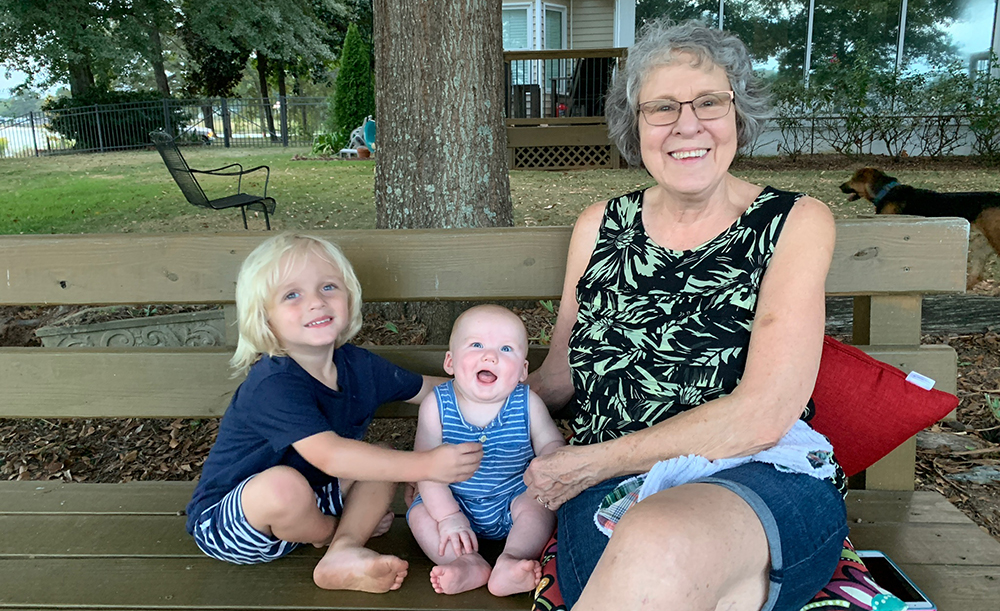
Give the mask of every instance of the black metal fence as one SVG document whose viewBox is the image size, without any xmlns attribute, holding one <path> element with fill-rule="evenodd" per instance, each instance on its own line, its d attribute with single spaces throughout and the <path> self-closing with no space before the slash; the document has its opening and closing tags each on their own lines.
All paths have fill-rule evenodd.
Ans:
<svg viewBox="0 0 1000 611">
<path fill-rule="evenodd" d="M 89 106 L 55 111 L 40 111 L 17 117 L 0 119 L 0 157 L 29 157 L 64 153 L 103 152 L 151 147 L 148 133 L 159 128 L 172 134 L 182 143 L 234 147 L 311 146 L 314 134 L 322 130 L 328 107 L 327 97 L 281 97 L 274 99 L 217 99 L 187 100 L 165 99 L 160 101 Z"/>
</svg>

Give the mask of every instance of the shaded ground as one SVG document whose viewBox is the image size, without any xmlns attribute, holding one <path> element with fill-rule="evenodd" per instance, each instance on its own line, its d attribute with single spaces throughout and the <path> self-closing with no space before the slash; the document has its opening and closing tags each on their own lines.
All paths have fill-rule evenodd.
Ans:
<svg viewBox="0 0 1000 611">
<path fill-rule="evenodd" d="M 217 419 L 0 419 L 0 479 L 118 482 L 146 480 L 190 480 L 196 478 L 218 431 Z M 957 421 L 933 426 L 921 435 L 917 466 L 917 489 L 937 490 L 993 536 L 1000 539 L 1000 484 L 955 479 L 987 470 L 1000 470 L 1000 333 L 994 331 L 976 334 L 924 336 L 924 343 L 948 343 L 958 352 L 960 402 Z M 38 345 L 32 331 L 38 326 L 50 323 L 55 316 L 67 314 L 67 308 L 7 308 L 0 308 L 0 346 Z M 363 345 L 424 344 L 427 330 L 413 319 L 386 320 L 376 313 L 368 314 L 357 342 Z M 400 449 L 411 449 L 416 421 L 408 419 L 377 419 L 369 432 L 368 440 L 387 443 Z M 555 315 L 541 305 L 519 311 L 532 338 L 547 339 Z"/>
</svg>

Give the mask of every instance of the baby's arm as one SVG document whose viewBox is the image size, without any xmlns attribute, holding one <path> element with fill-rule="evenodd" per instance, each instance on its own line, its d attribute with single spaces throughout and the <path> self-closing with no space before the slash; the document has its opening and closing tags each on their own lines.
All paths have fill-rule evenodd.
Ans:
<svg viewBox="0 0 1000 611">
<path fill-rule="evenodd" d="M 565 439 L 551 417 L 549 412 L 541 398 L 531 390 L 529 396 L 529 415 L 532 446 L 536 456 L 542 456 L 552 452 L 559 447 L 566 445 Z"/>
<path fill-rule="evenodd" d="M 428 515 L 438 523 L 439 554 L 443 556 L 449 543 L 457 556 L 478 551 L 478 541 L 467 518 L 462 512 L 450 489 L 447 484 L 422 479 L 417 485 Z M 442 428 L 436 395 L 430 393 L 421 403 L 418 416 L 418 423 L 414 446 L 415 451 L 426 451 L 440 446 L 443 442 Z"/>
</svg>

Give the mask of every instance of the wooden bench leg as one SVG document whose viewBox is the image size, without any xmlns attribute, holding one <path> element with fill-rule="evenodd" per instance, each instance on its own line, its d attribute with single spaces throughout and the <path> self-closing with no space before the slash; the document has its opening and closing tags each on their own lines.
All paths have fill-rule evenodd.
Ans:
<svg viewBox="0 0 1000 611">
<path fill-rule="evenodd" d="M 915 483 L 915 462 L 916 438 L 914 437 L 905 442 L 875 464 L 868 468 L 865 473 L 865 490 L 882 490 L 913 491 Z"/>
</svg>

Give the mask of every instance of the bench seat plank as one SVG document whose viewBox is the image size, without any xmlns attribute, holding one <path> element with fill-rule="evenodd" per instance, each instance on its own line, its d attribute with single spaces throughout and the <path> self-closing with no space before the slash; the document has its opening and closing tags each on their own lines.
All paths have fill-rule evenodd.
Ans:
<svg viewBox="0 0 1000 611">
<path fill-rule="evenodd" d="M 229 350 L 224 348 L 130 349 L 80 349 L 0 348 L 0 385 L 6 398 L 0 405 L 0 417 L 208 417 L 221 416 L 240 381 L 229 377 Z M 953 348 L 943 345 L 897 347 L 862 347 L 866 352 L 907 372 L 916 370 L 937 380 L 940 388 L 953 393 L 956 384 L 957 358 Z M 440 375 L 445 348 L 441 346 L 397 346 L 371 348 L 401 365 L 423 373 Z M 396 407 L 379 415 L 416 415 L 416 407 L 400 409 Z M 530 360 L 536 363 L 544 356 L 544 348 L 533 349 Z"/>
<path fill-rule="evenodd" d="M 969 518 L 948 501 L 943 495 L 928 491 L 905 492 L 895 491 L 851 490 L 846 500 L 847 514 L 852 525 L 864 523 L 953 523 L 966 524 L 970 523 Z"/>
<path fill-rule="evenodd" d="M 939 611 L 996 611 L 1000 604 L 1000 579 L 997 566 L 955 566 L 900 563 L 901 568 L 928 596 L 936 604 Z"/>
<path fill-rule="evenodd" d="M 183 511 L 194 490 L 195 483 L 190 481 L 153 481 L 120 483 L 67 483 L 60 481 L 0 481 L 0 515 L 33 514 L 76 514 L 177 515 Z M 851 490 L 846 502 L 850 523 L 970 523 L 969 519 L 943 496 L 934 492 L 865 491 Z"/>
<path fill-rule="evenodd" d="M 224 609 L 245 610 L 268 609 L 364 610 L 407 611 L 433 608 L 445 610 L 468 611 L 487 609 L 524 611 L 530 608 L 530 600 L 527 594 L 498 599 L 482 588 L 456 596 L 434 594 L 428 578 L 429 564 L 411 567 L 407 580 L 400 590 L 379 595 L 344 591 L 325 591 L 313 585 L 311 575 L 316 561 L 313 557 L 294 556 L 263 565 L 237 566 L 206 558 L 163 557 L 155 558 L 111 557 L 72 558 L 0 558 L 0 574 L 4 575 L 0 595 L 0 608 L 45 609 Z"/>
<path fill-rule="evenodd" d="M 185 530 L 186 516 L 142 515 L 99 515 L 91 514 L 57 515 L 22 515 L 0 515 L 0 531 L 5 535 L 0 540 L 0 557 L 31 556 L 76 557 L 80 556 L 161 557 L 165 556 L 199 558 L 205 557 Z M 399 516 L 389 532 L 371 540 L 370 547 L 382 553 L 390 553 L 410 561 L 425 561 L 424 555 L 410 533 L 404 519 Z M 295 552 L 295 556 L 307 556 L 318 560 L 323 552 L 310 546 Z"/>
<path fill-rule="evenodd" d="M 185 516 L 115 515 L 0 515 L 0 532 L 6 533 L 0 540 L 0 557 L 75 557 L 79 556 L 138 557 L 178 557 L 201 558 L 202 554 L 184 529 Z M 881 549 L 898 561 L 916 564 L 991 565 L 1000 567 L 1000 544 L 982 532 L 971 522 L 961 523 L 899 523 L 851 524 L 851 538 L 857 549 Z M 404 518 L 399 517 L 390 532 L 371 541 L 372 548 L 383 553 L 392 553 L 410 561 L 426 563 L 426 559 L 409 532 Z M 312 548 L 304 548 L 295 555 L 319 558 L 322 551 Z"/>
<path fill-rule="evenodd" d="M 194 482 L 142 482 L 126 484 L 68 484 L 57 482 L 1 482 L 0 493 L 0 572 L 4 577 L 0 593 L 0 608 L 76 608 L 187 609 L 203 608 L 402 609 L 438 608 L 443 609 L 528 609 L 526 596 L 494 601 L 484 589 L 457 597 L 436 596 L 425 578 L 431 566 L 409 534 L 401 517 L 388 534 L 371 542 L 374 549 L 398 554 L 411 564 L 410 575 L 401 591 L 384 596 L 324 592 L 311 585 L 310 574 L 320 550 L 305 548 L 289 558 L 263 567 L 234 567 L 202 557 L 184 531 L 184 517 L 177 512 L 188 500 Z M 882 549 L 901 565 L 944 611 L 995 611 L 1000 594 L 1000 579 L 990 580 L 1000 572 L 1000 545 L 936 492 L 851 491 L 847 504 L 852 540 L 858 549 Z M 143 576 L 141 590 L 132 586 Z"/>
</svg>

